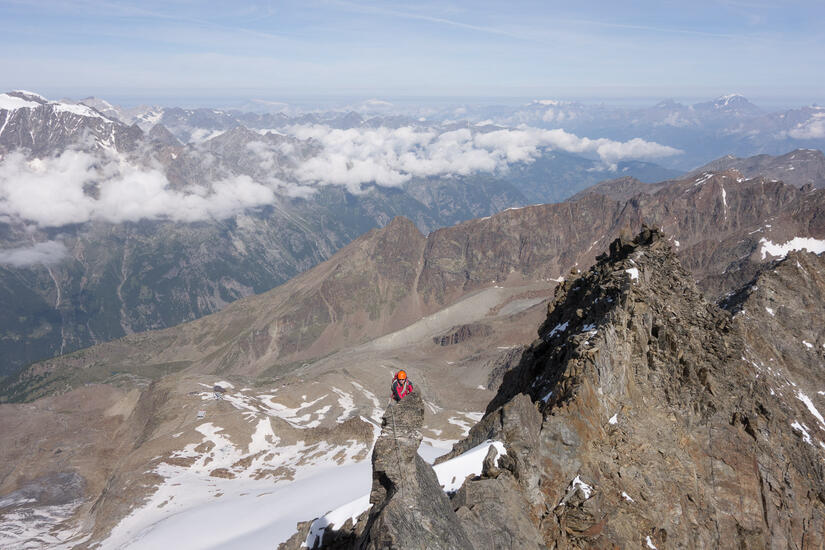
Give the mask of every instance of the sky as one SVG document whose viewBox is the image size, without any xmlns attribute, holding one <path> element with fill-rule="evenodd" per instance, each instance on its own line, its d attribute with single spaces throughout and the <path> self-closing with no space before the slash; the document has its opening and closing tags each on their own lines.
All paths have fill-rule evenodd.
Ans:
<svg viewBox="0 0 825 550">
<path fill-rule="evenodd" d="M 498 97 L 623 98 L 703 98 L 736 91 L 753 98 L 787 99 L 794 102 L 825 102 L 825 71 L 820 70 L 825 54 L 825 2 L 817 0 L 634 1 L 450 1 L 405 3 L 358 0 L 243 1 L 149 0 L 0 0 L 0 90 L 30 89 L 51 97 L 104 97 L 162 102 L 177 99 L 253 98 L 272 99 L 342 96 L 391 98 Z"/>
</svg>

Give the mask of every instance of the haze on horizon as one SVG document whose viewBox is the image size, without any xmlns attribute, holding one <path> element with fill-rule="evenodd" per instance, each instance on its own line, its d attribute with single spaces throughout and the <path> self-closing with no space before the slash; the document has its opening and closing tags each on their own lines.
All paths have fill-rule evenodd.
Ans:
<svg viewBox="0 0 825 550">
<path fill-rule="evenodd" d="M 0 89 L 32 89 L 50 97 L 82 97 L 93 95 L 133 102 L 148 100 L 164 103 L 183 98 L 191 102 L 233 98 L 262 99 L 354 97 L 449 98 L 557 97 L 568 98 L 708 98 L 735 91 L 758 101 L 804 103 L 825 102 L 825 73 L 819 69 L 825 48 L 825 5 L 815 0 L 797 0 L 779 3 L 757 0 L 702 1 L 693 3 L 645 0 L 628 5 L 602 0 L 586 3 L 516 1 L 506 7 L 491 1 L 422 2 L 414 6 L 365 0 L 247 1 L 233 3 L 178 0 L 84 0 L 79 2 L 4 0 L 0 2 Z"/>
</svg>

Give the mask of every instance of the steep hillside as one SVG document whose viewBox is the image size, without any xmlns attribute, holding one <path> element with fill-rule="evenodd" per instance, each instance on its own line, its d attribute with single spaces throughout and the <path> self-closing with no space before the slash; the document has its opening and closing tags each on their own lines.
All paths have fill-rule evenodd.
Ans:
<svg viewBox="0 0 825 550">
<path fill-rule="evenodd" d="M 409 221 L 398 220 L 352 243 L 329 261 L 267 293 L 235 303 L 217 315 L 170 329 L 136 335 L 33 366 L 14 378 L 6 379 L 0 388 L 5 399 L 30 399 L 69 385 L 106 380 L 115 373 L 127 372 L 148 380 L 169 369 L 274 376 L 348 346 L 392 332 L 459 301 L 499 287 L 530 298 L 537 288 L 549 289 L 572 269 L 592 262 L 599 250 L 624 229 L 636 229 L 644 222 L 661 226 L 667 230 L 681 259 L 709 298 L 716 299 L 746 283 L 778 248 L 816 247 L 825 236 L 825 191 L 798 188 L 762 178 L 745 179 L 732 171 L 672 182 L 652 195 L 640 195 L 622 203 L 593 193 L 573 202 L 512 209 L 497 215 L 434 231 L 425 238 Z"/>
</svg>

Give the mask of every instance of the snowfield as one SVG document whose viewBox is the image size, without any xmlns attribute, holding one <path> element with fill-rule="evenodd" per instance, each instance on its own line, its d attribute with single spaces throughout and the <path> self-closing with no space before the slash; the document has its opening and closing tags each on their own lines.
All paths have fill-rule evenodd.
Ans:
<svg viewBox="0 0 825 550">
<path fill-rule="evenodd" d="M 795 237 L 787 242 L 782 244 L 777 244 L 767 240 L 763 237 L 760 241 L 761 247 L 761 258 L 764 260 L 768 254 L 775 257 L 785 257 L 791 251 L 806 250 L 818 254 L 825 252 L 825 240 L 803 237 Z"/>
<path fill-rule="evenodd" d="M 99 550 L 167 550 L 172 540 L 176 550 L 272 549 L 295 533 L 297 523 L 316 518 L 306 543 L 311 546 L 327 525 L 341 526 L 350 518 L 355 518 L 369 508 L 369 492 L 371 484 L 371 464 L 368 459 L 339 466 L 331 462 L 317 464 L 299 469 L 293 481 L 274 482 L 267 480 L 214 478 L 195 471 L 175 472 L 171 465 L 164 473 L 171 476 L 145 505 L 121 522 L 101 545 Z M 489 447 L 494 446 L 501 455 L 506 454 L 503 444 L 497 441 L 488 441 L 460 455 L 433 468 L 445 492 L 457 491 L 468 475 L 479 475 Z M 418 453 L 429 463 L 449 450 L 424 443 Z"/>
<path fill-rule="evenodd" d="M 176 478 L 179 488 L 166 484 L 153 496 L 148 504 L 118 525 L 100 548 L 104 550 L 128 549 L 137 550 L 164 550 L 173 546 L 176 550 L 197 550 L 264 549 L 271 550 L 294 534 L 298 522 L 321 516 L 330 509 L 343 505 L 364 492 L 371 484 L 371 466 L 367 460 L 343 466 L 318 466 L 304 470 L 292 481 L 273 484 L 272 480 L 246 480 L 209 478 L 192 474 Z M 175 497 L 179 511 L 171 513 L 159 507 L 170 498 Z"/>
<path fill-rule="evenodd" d="M 254 426 L 251 441 L 243 445 L 236 445 L 221 426 L 205 420 L 193 428 L 203 439 L 174 452 L 169 462 L 161 462 L 154 471 L 164 479 L 156 491 L 119 523 L 99 546 L 100 550 L 130 549 L 139 550 L 166 549 L 173 540 L 177 550 L 264 549 L 272 549 L 295 533 L 297 523 L 321 517 L 336 525 L 366 509 L 371 481 L 371 464 L 364 444 L 353 440 L 343 447 L 322 442 L 311 444 L 301 441 L 287 445 L 273 432 L 272 417 L 277 417 L 300 429 L 310 428 L 332 411 L 322 401 L 333 400 L 342 412 L 339 421 L 355 413 L 353 394 L 334 387 L 330 393 L 314 399 L 304 399 L 292 408 L 277 402 L 273 394 L 253 395 L 242 390 L 225 393 L 221 398 L 239 410 L 246 421 Z M 447 491 L 455 491 L 469 473 L 480 473 L 488 444 L 437 467 L 440 481 Z M 430 440 L 421 446 L 419 454 L 430 463 L 449 450 L 449 442 Z M 377 398 L 365 389 L 356 385 L 355 390 L 366 393 L 374 406 L 373 415 L 381 416 Z M 467 427 L 479 419 L 481 413 L 463 412 Z M 200 397 L 205 400 L 215 399 L 212 391 L 202 391 Z M 227 478 L 211 475 L 219 469 L 227 472 Z M 223 381 L 217 384 L 224 388 L 232 388 L 231 384 Z M 375 426 L 373 440 L 378 437 L 380 429 Z M 497 444 L 502 454 L 504 446 Z"/>
</svg>

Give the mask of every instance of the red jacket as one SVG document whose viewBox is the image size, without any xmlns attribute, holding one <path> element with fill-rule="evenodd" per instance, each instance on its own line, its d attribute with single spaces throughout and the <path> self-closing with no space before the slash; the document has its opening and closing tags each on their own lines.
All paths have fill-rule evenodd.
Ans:
<svg viewBox="0 0 825 550">
<path fill-rule="evenodd" d="M 411 382 L 407 379 L 403 382 L 397 379 L 394 379 L 392 384 L 391 391 L 393 400 L 398 401 L 413 391 L 413 386 Z"/>
</svg>

